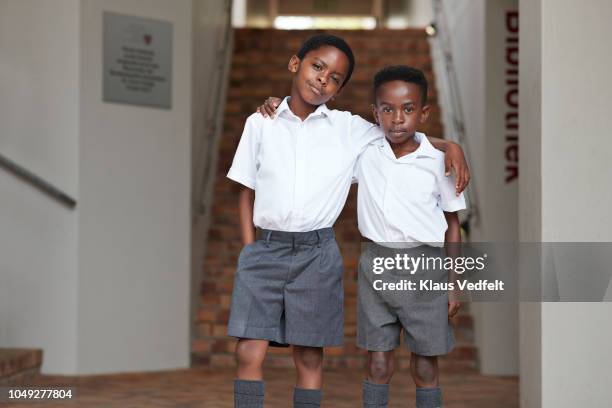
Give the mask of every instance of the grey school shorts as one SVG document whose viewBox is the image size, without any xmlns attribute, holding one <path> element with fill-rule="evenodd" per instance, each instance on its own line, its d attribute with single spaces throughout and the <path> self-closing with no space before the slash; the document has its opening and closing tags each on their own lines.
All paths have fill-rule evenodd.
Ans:
<svg viewBox="0 0 612 408">
<path fill-rule="evenodd" d="M 427 356 L 434 356 L 448 354 L 454 346 L 454 336 L 448 317 L 448 292 L 444 290 L 429 290 L 420 286 L 422 281 L 432 281 L 427 283 L 448 283 L 448 272 L 440 269 L 422 270 L 413 274 L 403 269 L 386 270 L 379 275 L 373 272 L 374 257 L 394 257 L 398 254 L 403 255 L 434 258 L 443 256 L 442 248 L 427 246 L 399 250 L 386 248 L 374 243 L 362 244 L 358 275 L 358 309 L 357 346 L 370 351 L 390 351 L 400 346 L 400 334 L 403 330 L 405 343 L 412 353 Z M 396 288 L 406 288 L 398 290 L 380 290 L 383 283 L 394 284 Z M 407 281 L 413 281 L 415 290 L 407 290 Z"/>
<path fill-rule="evenodd" d="M 343 261 L 332 228 L 308 232 L 286 232 L 259 230 L 259 237 L 255 242 L 244 247 L 239 257 L 234 283 L 228 330 L 228 335 L 240 338 L 268 340 L 275 343 L 317 347 L 338 346 L 343 345 Z"/>
</svg>

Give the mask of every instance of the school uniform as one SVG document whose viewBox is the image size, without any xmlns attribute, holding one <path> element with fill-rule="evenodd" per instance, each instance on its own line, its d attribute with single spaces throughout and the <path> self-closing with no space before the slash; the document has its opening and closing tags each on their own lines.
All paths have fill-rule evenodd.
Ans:
<svg viewBox="0 0 612 408">
<path fill-rule="evenodd" d="M 332 228 L 346 201 L 357 157 L 369 143 L 382 137 L 379 128 L 351 113 L 328 109 L 326 105 L 321 105 L 303 121 L 292 113 L 285 97 L 272 120 L 255 113 L 249 117 L 227 177 L 255 191 L 253 222 L 258 230 L 258 239 L 244 248 L 240 254 L 234 284 L 228 331 L 229 336 L 254 339 L 265 339 L 276 343 L 320 347 L 343 345 L 343 262 Z"/>
<path fill-rule="evenodd" d="M 416 282 L 426 279 L 442 283 L 447 282 L 448 271 L 433 268 L 413 273 L 407 270 L 396 269 L 380 274 L 373 273 L 373 261 L 375 257 L 394 257 L 398 254 L 413 257 L 443 257 L 444 238 L 448 227 L 443 212 L 453 212 L 466 208 L 463 194 L 457 197 L 455 193 L 454 179 L 445 176 L 444 154 L 433 147 L 423 133 L 415 133 L 415 140 L 420 144 L 416 151 L 397 159 L 387 140 L 383 138 L 371 143 L 361 156 L 355 168 L 354 178 L 358 183 L 358 222 L 360 234 L 374 243 L 364 245 L 359 265 L 358 328 L 357 343 L 359 347 L 374 351 L 389 351 L 399 346 L 401 329 L 405 331 L 405 342 L 412 352 L 422 355 L 446 355 L 454 345 L 452 329 L 448 321 L 448 292 L 444 290 L 439 291 L 417 290 L 375 290 L 374 285 L 377 280 L 396 284 L 409 280 Z"/>
</svg>

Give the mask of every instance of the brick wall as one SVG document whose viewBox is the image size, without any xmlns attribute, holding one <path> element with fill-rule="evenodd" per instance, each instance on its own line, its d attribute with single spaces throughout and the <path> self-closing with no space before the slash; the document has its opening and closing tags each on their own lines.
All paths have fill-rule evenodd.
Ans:
<svg viewBox="0 0 612 408">
<path fill-rule="evenodd" d="M 284 96 L 289 93 L 291 77 L 287 69 L 288 59 L 297 52 L 303 40 L 320 31 L 284 31 L 268 29 L 241 29 L 235 31 L 235 44 L 224 121 L 224 132 L 220 145 L 207 253 L 204 265 L 204 277 L 201 287 L 201 308 L 197 316 L 197 333 L 192 345 L 192 359 L 194 364 L 213 366 L 233 366 L 235 340 L 226 336 L 226 331 L 235 267 L 241 246 L 237 205 L 239 187 L 225 177 L 230 165 L 246 119 L 268 96 Z M 330 107 L 350 111 L 371 120 L 372 79 L 376 71 L 385 65 L 406 64 L 422 69 L 431 83 L 429 101 L 432 107 L 429 123 L 420 130 L 432 136 L 443 137 L 443 131 L 432 69 L 432 64 L 426 34 L 421 30 L 378 30 L 330 32 L 344 38 L 352 46 L 356 59 L 356 67 L 350 82 Z M 356 224 L 356 201 L 354 187 L 334 229 L 345 260 L 345 346 L 326 350 L 326 366 L 331 367 L 344 367 L 361 368 L 364 362 L 364 352 L 356 348 L 354 338 L 356 331 L 356 272 L 360 243 L 360 237 Z M 472 342 L 472 320 L 465 311 L 455 320 L 458 348 L 441 363 L 451 366 L 473 367 L 475 363 L 475 352 Z M 272 366 L 292 366 L 292 360 L 288 349 L 271 348 L 265 363 Z M 408 368 L 409 354 L 403 349 L 399 354 L 399 368 Z"/>
</svg>

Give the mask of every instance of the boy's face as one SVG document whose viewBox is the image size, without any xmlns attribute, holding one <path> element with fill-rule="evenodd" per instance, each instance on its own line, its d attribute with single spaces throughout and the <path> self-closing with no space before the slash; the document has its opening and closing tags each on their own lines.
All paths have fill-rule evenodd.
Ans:
<svg viewBox="0 0 612 408">
<path fill-rule="evenodd" d="M 401 144 L 413 137 L 419 125 L 425 123 L 429 114 L 429 106 L 422 103 L 421 88 L 416 84 L 398 80 L 385 83 L 378 88 L 376 94 L 376 103 L 372 107 L 375 120 L 381 127 L 390 143 L 397 144 Z"/>
<path fill-rule="evenodd" d="M 302 99 L 309 104 L 317 106 L 326 103 L 338 93 L 348 72 L 349 66 L 349 61 L 347 57 L 343 52 L 332 46 L 323 46 L 317 49 L 309 51 L 301 61 L 296 55 L 292 57 L 287 68 L 294 74 L 293 84 Z"/>
</svg>

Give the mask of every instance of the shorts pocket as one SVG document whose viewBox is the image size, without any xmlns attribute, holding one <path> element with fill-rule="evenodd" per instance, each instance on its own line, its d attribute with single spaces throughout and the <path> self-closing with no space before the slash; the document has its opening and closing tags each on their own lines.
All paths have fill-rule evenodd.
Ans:
<svg viewBox="0 0 612 408">
<path fill-rule="evenodd" d="M 337 243 L 335 240 L 331 240 L 322 246 L 321 250 L 319 271 L 328 274 L 337 274 L 342 278 L 344 271 L 344 264 L 341 252 Z"/>
<path fill-rule="evenodd" d="M 319 286 L 317 296 L 318 302 L 316 306 L 318 316 L 320 324 L 320 329 L 324 332 L 329 331 L 338 326 L 342 326 L 343 318 L 344 290 L 343 284 L 344 264 L 342 256 L 336 241 L 332 240 L 322 245 L 318 275 Z"/>
<path fill-rule="evenodd" d="M 260 260 L 264 253 L 261 242 L 257 240 L 245 246 L 244 246 L 240 253 L 238 260 L 238 269 L 248 268 L 256 264 Z"/>
</svg>

